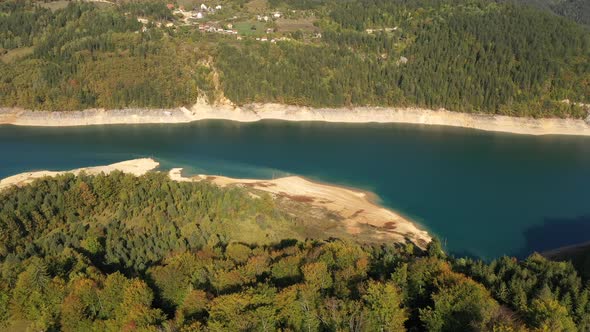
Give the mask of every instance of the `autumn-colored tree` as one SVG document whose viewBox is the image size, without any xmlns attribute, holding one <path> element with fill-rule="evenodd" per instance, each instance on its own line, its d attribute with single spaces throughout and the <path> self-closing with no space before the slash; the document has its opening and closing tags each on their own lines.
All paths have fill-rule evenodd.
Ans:
<svg viewBox="0 0 590 332">
<path fill-rule="evenodd" d="M 544 297 L 538 298 L 533 300 L 529 309 L 529 318 L 532 324 L 540 331 L 561 331 L 565 332 L 567 331 L 578 331 L 575 324 L 569 315 L 566 308 L 562 306 L 559 302 L 552 298 L 543 296 Z"/>
<path fill-rule="evenodd" d="M 330 288 L 333 284 L 333 280 L 329 270 L 327 264 L 323 262 L 315 262 L 306 264 L 302 268 L 302 270 L 306 284 L 313 288 L 318 290 L 322 290 Z"/>
<path fill-rule="evenodd" d="M 404 323 L 407 319 L 407 315 L 406 310 L 401 307 L 402 301 L 402 297 L 396 286 L 392 282 L 384 283 L 372 281 L 367 285 L 367 290 L 363 298 L 366 303 L 366 308 L 368 319 L 368 330 L 387 332 L 400 331 L 405 331 Z"/>
</svg>

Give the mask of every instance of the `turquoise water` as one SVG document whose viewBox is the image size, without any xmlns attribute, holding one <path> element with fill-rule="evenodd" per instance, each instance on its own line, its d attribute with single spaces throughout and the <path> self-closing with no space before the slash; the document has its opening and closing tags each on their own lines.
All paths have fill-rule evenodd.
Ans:
<svg viewBox="0 0 590 332">
<path fill-rule="evenodd" d="M 536 137 L 484 132 L 464 129 L 393 124 L 381 125 L 360 125 L 313 123 L 263 122 L 248 124 L 220 121 L 206 121 L 189 124 L 129 126 L 101 126 L 70 128 L 36 128 L 0 126 L 0 178 L 25 171 L 44 169 L 61 170 L 93 165 L 101 165 L 138 157 L 154 157 L 166 168 L 179 166 L 191 173 L 219 174 L 236 177 L 270 178 L 291 174 L 303 175 L 313 179 L 371 190 L 380 196 L 383 204 L 413 219 L 441 239 L 452 253 L 490 258 L 508 254 L 522 257 L 532 252 L 590 240 L 590 138 L 557 136 Z"/>
</svg>

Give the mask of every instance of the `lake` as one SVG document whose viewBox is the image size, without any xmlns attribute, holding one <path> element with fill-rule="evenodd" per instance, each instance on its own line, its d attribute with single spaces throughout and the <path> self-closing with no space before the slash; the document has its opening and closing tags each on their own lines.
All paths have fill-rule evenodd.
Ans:
<svg viewBox="0 0 590 332">
<path fill-rule="evenodd" d="M 441 239 L 451 253 L 488 259 L 504 255 L 526 256 L 530 253 L 590 240 L 590 137 L 544 136 L 524 136 L 456 128 L 398 124 L 357 124 L 297 123 L 269 121 L 248 124 L 223 121 L 203 121 L 187 124 L 102 126 L 55 128 L 0 126 L 0 178 L 26 171 L 46 169 L 59 170 L 105 164 L 141 157 L 153 157 L 161 163 L 163 168 L 184 167 L 187 173 L 216 174 L 237 177 L 270 178 L 293 174 L 300 175 L 316 180 L 370 190 L 379 195 L 382 204 L 410 218 Z"/>
</svg>

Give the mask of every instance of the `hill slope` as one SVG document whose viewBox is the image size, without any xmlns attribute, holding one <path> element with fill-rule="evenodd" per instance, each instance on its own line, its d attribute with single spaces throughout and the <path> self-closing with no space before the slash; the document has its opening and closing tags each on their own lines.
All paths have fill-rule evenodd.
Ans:
<svg viewBox="0 0 590 332">
<path fill-rule="evenodd" d="M 0 53 L 6 53 L 0 62 L 0 105 L 32 109 L 67 110 L 101 107 L 106 108 L 144 107 L 155 108 L 191 105 L 201 96 L 212 102 L 229 100 L 237 104 L 273 102 L 309 106 L 417 106 L 423 108 L 520 116 L 585 118 L 588 112 L 577 103 L 590 103 L 590 34 L 587 29 L 564 18 L 527 7 L 486 1 L 440 0 L 357 0 L 344 3 L 318 2 L 311 7 L 300 1 L 280 2 L 276 4 L 288 18 L 284 21 L 270 19 L 268 23 L 250 23 L 258 16 L 235 5 L 227 5 L 223 14 L 195 21 L 182 20 L 171 14 L 162 2 L 154 2 L 159 10 L 147 11 L 133 4 L 97 8 L 91 4 L 74 3 L 55 11 L 12 0 L 0 4 Z M 236 23 L 238 37 L 225 28 Z"/>
<path fill-rule="evenodd" d="M 583 0 L 519 0 L 517 1 L 523 4 L 535 6 L 539 8 L 549 10 L 557 14 L 573 20 L 581 24 L 590 25 L 590 2 Z"/>
<path fill-rule="evenodd" d="M 437 331 L 478 330 L 535 331 L 542 330 L 583 331 L 590 327 L 590 290 L 584 286 L 571 264 L 551 262 L 536 254 L 521 262 L 506 257 L 487 263 L 467 259 L 446 257 L 438 241 L 433 241 L 425 252 L 411 245 L 362 245 L 349 241 L 293 240 L 289 231 L 294 220 L 285 219 L 269 198 L 255 199 L 239 189 L 223 189 L 204 183 L 177 183 L 158 173 L 137 177 L 114 172 L 109 175 L 66 175 L 38 180 L 30 185 L 0 192 L 0 324 L 11 331 L 27 328 L 32 330 L 63 331 L 227 331 L 282 330 L 335 331 L 341 330 L 374 331 L 432 330 Z"/>
</svg>

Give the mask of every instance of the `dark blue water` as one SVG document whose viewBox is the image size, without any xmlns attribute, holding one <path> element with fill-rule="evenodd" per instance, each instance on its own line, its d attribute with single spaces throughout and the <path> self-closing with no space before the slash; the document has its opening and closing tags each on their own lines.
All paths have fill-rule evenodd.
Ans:
<svg viewBox="0 0 590 332">
<path fill-rule="evenodd" d="M 318 180 L 367 189 L 379 195 L 385 205 L 415 220 L 441 239 L 452 253 L 490 258 L 506 254 L 519 256 L 556 247 L 590 240 L 590 138 L 582 137 L 548 136 L 539 137 L 492 133 L 455 128 L 389 124 L 385 125 L 361 125 L 310 123 L 266 122 L 247 124 L 219 121 L 207 121 L 189 124 L 136 126 L 101 126 L 70 128 L 37 128 L 0 126 L 0 177 L 31 170 L 47 169 L 58 170 L 105 164 L 138 157 L 154 157 L 166 168 L 180 166 L 193 173 L 219 174 L 236 177 L 270 178 L 290 174 L 298 174 Z"/>
</svg>

